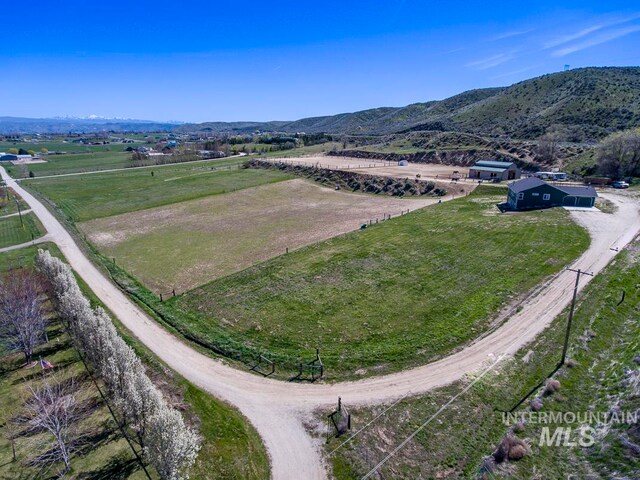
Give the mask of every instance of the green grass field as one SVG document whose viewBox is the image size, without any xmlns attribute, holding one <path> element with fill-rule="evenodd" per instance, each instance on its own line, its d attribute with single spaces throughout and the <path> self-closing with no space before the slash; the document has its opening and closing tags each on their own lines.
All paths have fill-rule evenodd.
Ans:
<svg viewBox="0 0 640 480">
<path fill-rule="evenodd" d="M 35 177 L 53 175 L 57 175 L 81 172 L 105 170 L 106 169 L 124 168 L 130 165 L 131 154 L 127 152 L 91 152 L 89 153 L 80 153 L 64 155 L 51 155 L 42 157 L 47 163 L 37 163 L 25 165 L 14 165 L 5 162 L 5 168 L 9 174 L 15 178 L 28 178 L 29 172 L 33 172 Z"/>
<path fill-rule="evenodd" d="M 567 309 L 541 335 L 455 400 L 379 470 L 380 478 L 508 478 L 512 479 L 613 478 L 640 478 L 640 465 L 632 444 L 640 441 L 638 425 L 614 424 L 608 433 L 600 426 L 601 437 L 592 448 L 539 445 L 542 425 L 528 424 L 518 436 L 531 444 L 531 454 L 517 462 L 510 462 L 492 474 L 481 477 L 480 467 L 483 457 L 490 455 L 509 428 L 502 421 L 502 411 L 510 411 L 522 398 L 527 400 L 515 411 L 527 411 L 528 400 L 540 394 L 539 389 L 530 397 L 525 396 L 549 375 L 560 360 L 568 313 Z M 561 368 L 555 376 L 561 383 L 560 391 L 545 399 L 540 415 L 556 412 L 604 413 L 617 411 L 632 412 L 640 408 L 639 386 L 632 381 L 637 370 L 638 343 L 640 327 L 637 317 L 640 300 L 637 284 L 640 273 L 640 244 L 636 242 L 597 277 L 582 293 L 575 313 L 568 357 L 576 366 Z M 468 385 L 471 378 L 446 387 L 432 390 L 428 394 L 404 399 L 394 406 L 385 405 L 350 409 L 354 432 L 372 421 L 353 441 L 338 450 L 330 458 L 336 480 L 359 480 L 394 448 Z M 333 451 L 343 439 L 333 439 L 326 446 L 327 451 Z M 575 430 L 579 424 L 551 423 L 549 427 L 570 426 Z M 627 292 L 625 301 L 618 306 L 622 290 Z"/>
<path fill-rule="evenodd" d="M 284 180 L 291 177 L 282 173 L 242 169 L 223 170 L 236 167 L 242 162 L 243 158 L 235 158 L 168 166 L 134 169 L 118 172 L 91 174 L 42 179 L 24 180 L 24 185 L 48 198 L 72 221 L 81 221 L 124 213 L 199 198 L 204 196 L 229 192 L 263 184 Z"/>
<path fill-rule="evenodd" d="M 23 224 L 18 215 L 0 219 L 0 248 L 19 244 L 27 242 L 39 237 L 44 234 L 44 229 L 35 215 L 29 213 L 22 215 Z"/>
<path fill-rule="evenodd" d="M 428 362 L 475 338 L 489 326 L 496 312 L 508 302 L 513 301 L 575 258 L 589 245 L 588 233 L 571 221 L 567 212 L 559 209 L 504 215 L 498 213 L 494 205 L 504 198 L 490 194 L 496 191 L 482 188 L 468 197 L 429 207 L 375 226 L 313 245 L 221 279 L 165 302 L 165 319 L 185 335 L 217 350 L 224 350 L 226 345 L 263 352 L 278 362 L 281 369 L 291 370 L 300 357 L 307 358 L 319 347 L 331 379 L 352 376 L 358 369 L 362 375 L 390 371 Z"/>
<path fill-rule="evenodd" d="M 14 193 L 13 189 L 2 186 L 0 189 L 0 218 L 4 216 L 13 214 L 18 212 L 18 206 L 23 211 L 29 208 L 28 204 L 21 198 Z M 16 203 L 16 197 L 19 200 Z"/>
</svg>

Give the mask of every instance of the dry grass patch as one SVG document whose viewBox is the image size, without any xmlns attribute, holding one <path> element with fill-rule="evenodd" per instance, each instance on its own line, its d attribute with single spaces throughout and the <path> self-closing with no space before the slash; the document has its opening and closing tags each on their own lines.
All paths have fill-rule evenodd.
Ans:
<svg viewBox="0 0 640 480">
<path fill-rule="evenodd" d="M 168 293 L 174 288 L 179 292 L 191 289 L 214 279 L 243 269 L 289 251 L 357 229 L 370 219 L 383 218 L 385 214 L 398 215 L 403 210 L 420 208 L 438 201 L 432 198 L 404 199 L 353 194 L 321 187 L 305 180 L 296 179 L 221 195 L 84 222 L 78 226 L 95 245 L 154 291 Z"/>
</svg>

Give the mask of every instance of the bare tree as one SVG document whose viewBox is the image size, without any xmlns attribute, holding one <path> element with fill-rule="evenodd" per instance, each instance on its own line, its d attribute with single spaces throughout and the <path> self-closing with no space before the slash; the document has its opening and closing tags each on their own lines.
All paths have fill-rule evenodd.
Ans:
<svg viewBox="0 0 640 480">
<path fill-rule="evenodd" d="M 612 135 L 601 142 L 597 150 L 597 159 L 600 170 L 603 174 L 609 175 L 615 178 L 635 176 L 640 176 L 640 130 L 632 130 Z"/>
<path fill-rule="evenodd" d="M 539 138 L 535 151 L 536 160 L 545 163 L 552 163 L 556 161 L 558 156 L 559 144 L 563 137 L 561 130 L 557 129 L 551 129 Z"/>
<path fill-rule="evenodd" d="M 46 322 L 42 295 L 41 280 L 37 274 L 27 269 L 13 269 L 4 278 L 0 279 L 0 338 L 4 340 L 10 349 L 20 351 L 25 355 L 26 362 L 30 362 L 35 348 L 45 337 Z"/>
<path fill-rule="evenodd" d="M 81 403 L 79 399 L 78 387 L 73 378 L 65 380 L 55 374 L 44 378 L 41 384 L 36 387 L 29 386 L 30 396 L 25 405 L 28 425 L 35 431 L 41 431 L 49 433 L 53 438 L 52 445 L 45 449 L 41 444 L 39 448 L 43 453 L 39 454 L 33 462 L 45 466 L 50 466 L 62 462 L 64 466 L 60 476 L 66 474 L 71 468 L 71 456 L 78 438 L 78 424 L 82 414 Z"/>
</svg>

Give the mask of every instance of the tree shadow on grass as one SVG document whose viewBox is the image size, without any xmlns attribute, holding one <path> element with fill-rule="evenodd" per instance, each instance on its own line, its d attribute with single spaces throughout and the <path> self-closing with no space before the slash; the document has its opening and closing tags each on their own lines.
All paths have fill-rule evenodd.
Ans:
<svg viewBox="0 0 640 480">
<path fill-rule="evenodd" d="M 78 363 L 79 360 L 74 358 L 61 361 L 55 363 L 54 370 L 49 370 L 45 371 L 38 365 L 34 366 L 29 372 L 28 374 L 16 379 L 12 382 L 12 385 L 16 385 L 30 382 L 34 380 L 40 380 L 51 371 L 60 372 Z M 88 372 L 83 371 L 73 375 L 76 381 L 84 383 L 88 378 Z"/>
<path fill-rule="evenodd" d="M 140 469 L 140 465 L 136 459 L 128 459 L 121 456 L 113 458 L 105 465 L 101 468 L 97 470 L 80 474 L 76 478 L 79 480 L 103 480 L 124 479 L 129 478 L 132 474 Z"/>
</svg>

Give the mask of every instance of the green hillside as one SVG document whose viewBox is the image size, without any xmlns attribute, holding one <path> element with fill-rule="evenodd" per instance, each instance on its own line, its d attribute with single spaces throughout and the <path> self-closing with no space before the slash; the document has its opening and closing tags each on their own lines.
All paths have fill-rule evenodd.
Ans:
<svg viewBox="0 0 640 480">
<path fill-rule="evenodd" d="M 238 122 L 234 124 L 215 122 L 178 127 L 180 131 L 199 131 L 247 133 L 257 130 L 289 132 L 378 135 L 420 130 L 454 131 L 485 135 L 508 135 L 515 138 L 530 139 L 539 137 L 550 127 L 560 127 L 575 141 L 601 138 L 614 131 L 640 126 L 640 67 L 605 67 L 576 69 L 537 77 L 506 87 L 470 90 L 443 100 L 412 104 L 404 107 L 385 107 L 321 117 L 312 117 L 290 122 Z"/>
</svg>

